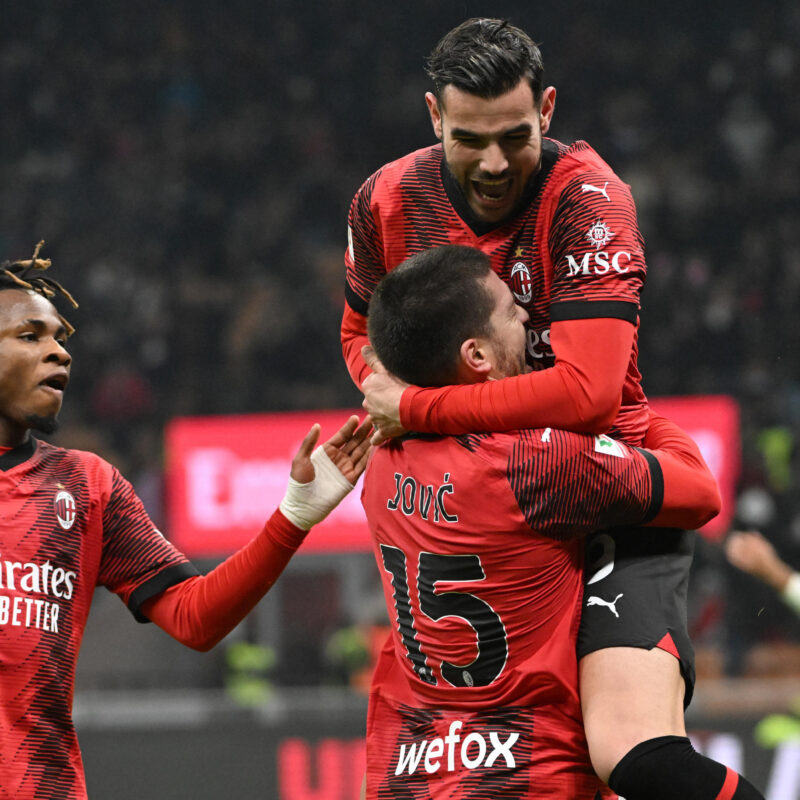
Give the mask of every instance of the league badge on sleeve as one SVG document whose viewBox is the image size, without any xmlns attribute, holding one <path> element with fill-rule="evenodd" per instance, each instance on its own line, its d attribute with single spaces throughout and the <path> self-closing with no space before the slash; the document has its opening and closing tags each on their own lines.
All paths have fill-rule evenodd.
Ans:
<svg viewBox="0 0 800 800">
<path fill-rule="evenodd" d="M 601 453 L 621 458 L 625 458 L 627 454 L 624 447 L 620 443 L 604 434 L 602 434 L 595 437 L 595 451 Z"/>
</svg>

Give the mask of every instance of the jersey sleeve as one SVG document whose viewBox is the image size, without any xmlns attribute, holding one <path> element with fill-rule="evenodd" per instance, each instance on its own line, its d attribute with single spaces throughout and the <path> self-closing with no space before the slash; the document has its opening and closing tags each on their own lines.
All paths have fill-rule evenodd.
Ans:
<svg viewBox="0 0 800 800">
<path fill-rule="evenodd" d="M 554 367 L 498 381 L 433 388 L 410 387 L 403 393 L 400 404 L 400 421 L 407 430 L 446 434 L 461 434 L 473 431 L 498 431 L 550 426 L 581 432 L 599 433 L 608 430 L 618 413 L 634 335 L 634 326 L 620 319 L 578 319 L 551 324 L 551 345 L 556 359 Z"/>
<path fill-rule="evenodd" d="M 120 596 L 139 622 L 149 621 L 140 612 L 141 604 L 148 598 L 198 573 L 197 569 L 159 531 L 149 517 L 130 483 L 111 465 L 109 495 L 103 511 L 103 547 L 98 582 Z"/>
<path fill-rule="evenodd" d="M 643 239 L 638 227 L 635 205 L 629 189 L 611 170 L 599 169 L 584 171 L 571 178 L 560 193 L 549 232 L 548 247 L 554 272 L 550 312 L 552 321 L 588 318 L 619 318 L 635 324 L 639 310 L 640 297 L 646 274 Z"/>
<path fill-rule="evenodd" d="M 142 613 L 177 640 L 194 649 L 205 651 L 214 646 L 241 621 L 270 589 L 308 533 L 295 526 L 277 509 L 259 534 L 246 545 L 206 575 L 190 578 L 145 601 L 142 606 Z"/>
<path fill-rule="evenodd" d="M 537 430 L 521 431 L 509 457 L 507 477 L 520 509 L 531 528 L 538 533 L 557 539 L 566 539 L 611 526 L 642 524 L 660 511 L 662 478 L 657 460 L 606 436 L 592 436 L 547 428 Z"/>
<path fill-rule="evenodd" d="M 345 255 L 346 278 L 345 289 L 345 307 L 341 330 L 342 352 L 351 376 L 358 387 L 370 371 L 360 354 L 361 346 L 367 343 L 366 322 L 369 301 L 378 283 L 385 273 L 382 236 L 376 217 L 378 213 L 372 202 L 376 187 L 381 174 L 380 169 L 364 183 L 355 196 L 351 204 L 348 220 L 348 245 Z"/>
</svg>

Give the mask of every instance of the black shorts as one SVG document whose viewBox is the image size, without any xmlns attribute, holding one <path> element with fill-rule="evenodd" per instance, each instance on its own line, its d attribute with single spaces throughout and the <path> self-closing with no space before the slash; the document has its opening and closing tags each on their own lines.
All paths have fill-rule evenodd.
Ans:
<svg viewBox="0 0 800 800">
<path fill-rule="evenodd" d="M 587 537 L 583 606 L 577 646 L 579 658 L 597 650 L 613 647 L 635 647 L 649 649 L 658 646 L 677 655 L 685 684 L 684 707 L 689 706 L 695 683 L 694 651 L 687 631 L 687 598 L 689 575 L 694 549 L 695 535 L 693 531 L 642 527 L 607 529 Z"/>
</svg>

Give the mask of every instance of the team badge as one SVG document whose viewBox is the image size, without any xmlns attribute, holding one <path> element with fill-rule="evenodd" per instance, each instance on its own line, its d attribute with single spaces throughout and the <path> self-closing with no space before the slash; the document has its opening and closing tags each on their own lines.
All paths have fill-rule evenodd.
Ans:
<svg viewBox="0 0 800 800">
<path fill-rule="evenodd" d="M 516 262 L 512 268 L 510 280 L 512 292 L 517 300 L 521 303 L 526 303 L 530 302 L 532 295 L 532 281 L 529 269 L 523 262 Z"/>
<path fill-rule="evenodd" d="M 74 524 L 76 517 L 76 505 L 75 500 L 72 494 L 65 490 L 61 490 L 56 495 L 54 502 L 54 509 L 58 520 L 61 526 L 65 530 L 69 530 Z"/>
<path fill-rule="evenodd" d="M 590 228 L 586 235 L 589 242 L 598 250 L 612 240 L 615 235 L 602 220 L 597 220 Z"/>
</svg>

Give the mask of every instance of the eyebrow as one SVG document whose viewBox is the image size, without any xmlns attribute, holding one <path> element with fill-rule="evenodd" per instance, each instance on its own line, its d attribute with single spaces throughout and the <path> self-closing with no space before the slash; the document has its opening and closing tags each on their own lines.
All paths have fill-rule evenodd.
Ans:
<svg viewBox="0 0 800 800">
<path fill-rule="evenodd" d="M 475 138 L 483 138 L 488 135 L 492 136 L 496 135 L 502 137 L 512 135 L 519 133 L 529 133 L 534 129 L 530 123 L 524 122 L 512 128 L 501 131 L 496 134 L 492 133 L 488 134 L 484 133 L 483 134 L 463 128 L 455 128 L 451 129 L 451 136 L 457 136 Z"/>
<path fill-rule="evenodd" d="M 35 328 L 38 334 L 47 329 L 47 323 L 41 319 L 30 318 L 21 321 L 18 325 L 17 328 L 31 327 Z M 66 334 L 66 327 L 62 324 L 55 329 L 55 335 Z"/>
</svg>

